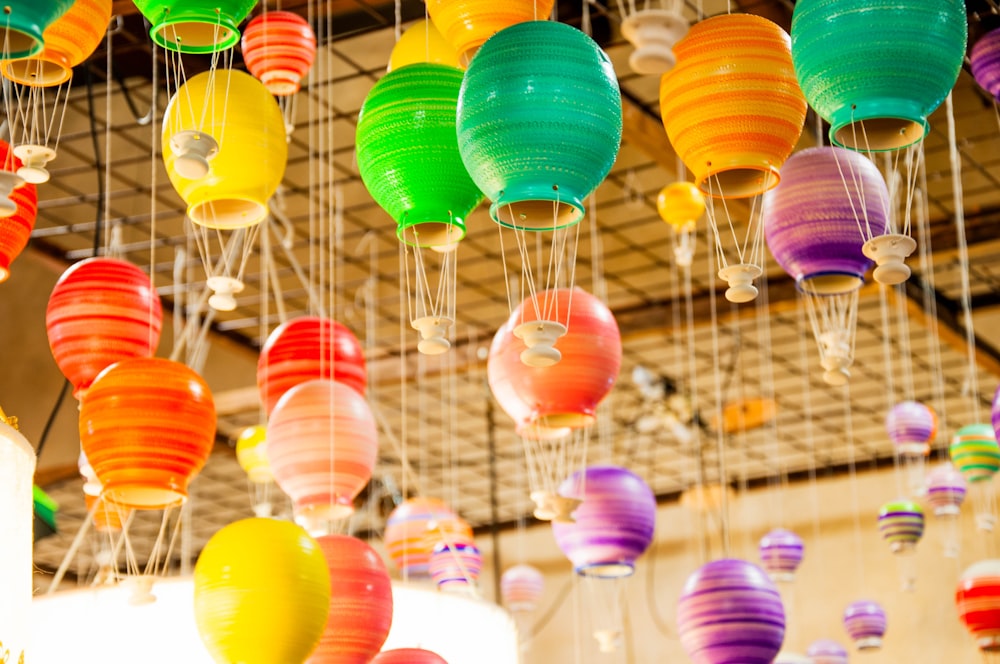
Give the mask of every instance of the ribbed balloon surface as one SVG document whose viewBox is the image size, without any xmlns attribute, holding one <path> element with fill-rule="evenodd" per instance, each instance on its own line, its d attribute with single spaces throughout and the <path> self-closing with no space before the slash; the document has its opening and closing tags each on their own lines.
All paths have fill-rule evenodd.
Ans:
<svg viewBox="0 0 1000 664">
<path fill-rule="evenodd" d="M 507 569 L 502 575 L 500 589 L 504 605 L 512 612 L 530 612 L 536 608 L 544 589 L 544 577 L 538 569 L 526 564 L 519 564 Z"/>
<path fill-rule="evenodd" d="M 378 652 L 387 638 L 392 621 L 393 603 L 391 580 L 379 555 L 367 544 L 358 538 L 331 533 L 316 539 L 326 560 L 330 578 L 331 592 L 328 618 L 320 641 L 308 660 L 308 664 L 367 664 Z"/>
<path fill-rule="evenodd" d="M 925 518 L 923 510 L 917 503 L 909 500 L 899 500 L 886 503 L 880 509 L 878 517 L 878 527 L 880 534 L 894 552 L 909 549 L 916 545 L 923 535 L 925 523 Z"/>
<path fill-rule="evenodd" d="M 463 590 L 475 585 L 478 580 L 482 565 L 482 553 L 473 541 L 456 541 L 451 543 L 441 542 L 435 546 L 429 562 L 429 571 L 432 579 L 440 590 Z"/>
<path fill-rule="evenodd" d="M 863 237 L 883 235 L 889 211 L 889 193 L 884 178 L 868 157 L 841 148 L 819 147 L 805 149 L 792 155 L 781 169 L 781 182 L 766 194 L 763 206 L 763 223 L 766 242 L 774 258 L 804 291 L 821 294 L 848 293 L 860 287 L 873 262 L 862 253 Z"/>
<path fill-rule="evenodd" d="M 330 578 L 323 550 L 301 527 L 287 521 L 259 518 L 252 518 L 234 522 L 222 528 L 209 540 L 200 554 L 194 570 L 194 611 L 196 624 L 202 640 L 213 659 L 220 664 L 268 664 L 304 662 L 319 640 L 325 625 L 330 603 Z"/>
<path fill-rule="evenodd" d="M 980 649 L 990 652 L 1000 652 L 1000 559 L 987 559 L 975 563 L 966 569 L 961 576 L 956 589 L 955 602 L 959 618 L 975 639 Z"/>
<path fill-rule="evenodd" d="M 39 53 L 43 49 L 44 31 L 71 7 L 73 0 L 50 0 L 43 2 L 36 0 L 6 0 L 4 4 L 4 16 L 0 26 L 0 34 L 4 47 L 4 55 L 12 59 L 28 57 Z"/>
<path fill-rule="evenodd" d="M 844 611 L 843 620 L 845 629 L 859 650 L 877 649 L 881 647 L 882 639 L 887 629 L 887 615 L 882 606 L 873 600 L 859 600 L 850 604 Z"/>
<path fill-rule="evenodd" d="M 570 225 L 582 219 L 585 200 L 607 175 L 618 154 L 622 128 L 622 109 L 618 82 L 610 59 L 593 40 L 572 26 L 550 21 L 529 21 L 502 30 L 484 44 L 467 69 L 459 94 L 457 130 L 460 155 L 474 181 L 491 201 L 490 216 L 503 225 L 534 230 L 546 230 Z"/>
<path fill-rule="evenodd" d="M 488 383 L 501 408 L 513 419 L 517 428 L 536 423 L 549 427 L 568 426 L 578 428 L 593 423 L 597 406 L 612 388 L 620 370 L 622 354 L 620 333 L 613 314 L 599 299 L 580 289 L 541 292 L 522 302 L 496 334 L 490 348 L 487 367 Z M 555 346 L 562 354 L 562 359 L 551 367 L 533 367 L 524 364 L 519 357 L 526 344 L 514 335 L 514 328 L 523 323 L 539 319 L 534 302 L 542 303 L 554 299 L 550 320 L 569 321 L 567 333 L 556 342 Z"/>
<path fill-rule="evenodd" d="M 291 498 L 297 517 L 316 511 L 331 511 L 331 516 L 348 516 L 353 510 L 353 500 L 370 480 L 378 450 L 377 428 L 367 401 L 352 388 L 329 379 L 314 379 L 297 385 L 284 394 L 271 413 L 268 426 L 267 452 L 276 483 Z"/>
<path fill-rule="evenodd" d="M 363 351 L 357 338 L 347 327 L 336 321 L 316 316 L 302 316 L 285 322 L 271 333 L 261 350 L 257 368 L 257 383 L 266 413 L 270 414 L 280 397 L 293 387 L 305 381 L 320 378 L 331 378 L 352 388 L 363 396 L 367 386 L 367 370 Z"/>
<path fill-rule="evenodd" d="M 415 648 L 403 648 L 380 652 L 371 662 L 371 664 L 449 664 L 444 659 L 435 653 L 427 650 Z"/>
<path fill-rule="evenodd" d="M 259 0 L 134 0 L 136 6 L 150 24 L 150 36 L 157 45 L 168 50 L 193 54 L 213 53 L 235 46 L 240 40 L 239 26 L 257 4 Z"/>
<path fill-rule="evenodd" d="M 794 148 L 802 131 L 807 108 L 793 71 L 788 35 L 777 25 L 761 17 L 743 14 L 732 14 L 713 17 L 694 24 L 686 36 L 673 47 L 678 64 L 661 78 L 660 105 L 663 123 L 676 153 L 694 174 L 696 183 L 703 192 L 728 198 L 746 197 L 761 193 L 779 183 L 779 170 Z"/>
<path fill-rule="evenodd" d="M 795 532 L 780 528 L 768 532 L 759 542 L 759 552 L 763 568 L 777 580 L 791 580 L 802 561 L 804 557 L 804 542 Z"/>
<path fill-rule="evenodd" d="M 976 82 L 996 100 L 1000 101 L 1000 28 L 995 28 L 978 39 L 971 49 L 970 58 L 971 69 Z"/>
<path fill-rule="evenodd" d="M 499 2 L 492 0 L 429 0 L 426 4 L 429 15 L 446 40 L 467 60 L 471 59 L 482 44 L 499 31 L 520 23 L 545 20 L 550 16 L 555 0 L 506 0 Z"/>
<path fill-rule="evenodd" d="M 765 572 L 751 563 L 737 559 L 722 559 L 707 563 L 689 577 L 682 591 L 677 608 L 677 619 L 680 641 L 693 664 L 771 664 L 782 646 L 785 629 L 785 614 L 779 592 Z"/>
<path fill-rule="evenodd" d="M 8 216 L 0 216 L 0 284 L 8 278 L 12 261 L 17 258 L 27 245 L 36 220 L 37 212 L 37 190 L 34 184 L 26 183 L 12 191 L 8 198 L 16 207 L 16 211 Z M 16 172 L 22 165 L 20 160 L 12 155 L 10 145 L 0 138 L 0 164 L 5 170 Z"/>
<path fill-rule="evenodd" d="M 463 73 L 460 69 L 441 64 L 419 63 L 395 69 L 377 82 L 366 98 L 359 115 L 356 134 L 358 169 L 365 186 L 376 202 L 396 221 L 399 240 L 421 246 L 441 246 L 461 240 L 465 236 L 466 218 L 483 199 L 483 195 L 470 177 L 460 156 L 456 131 L 456 114 Z"/>
<path fill-rule="evenodd" d="M 661 218 L 679 232 L 686 230 L 693 230 L 698 219 L 705 213 L 706 203 L 703 193 L 691 182 L 674 182 L 664 187 L 659 193 L 657 199 L 657 210 Z"/>
<path fill-rule="evenodd" d="M 391 512 L 386 522 L 384 541 L 387 552 L 399 571 L 405 576 L 411 578 L 430 578 L 430 559 L 435 546 L 442 541 L 473 541 L 472 529 L 441 499 L 426 497 L 416 497 L 404 501 Z"/>
<path fill-rule="evenodd" d="M 890 439 L 901 453 L 911 455 L 923 455 L 929 451 L 929 445 L 936 434 L 937 426 L 937 419 L 935 413 L 925 404 L 915 401 L 903 401 L 890 408 L 886 418 L 886 428 Z"/>
<path fill-rule="evenodd" d="M 965 499 L 967 491 L 967 483 L 963 474 L 950 463 L 945 463 L 937 466 L 928 473 L 926 485 L 927 489 L 925 500 L 936 516 L 956 515 Z"/>
<path fill-rule="evenodd" d="M 791 25 L 792 53 L 797 77 L 808 102 L 831 125 L 830 137 L 835 144 L 856 149 L 888 150 L 901 148 L 920 140 L 928 130 L 927 117 L 941 104 L 956 82 L 965 53 L 967 34 L 965 5 L 961 0 L 803 0 L 795 4 Z M 863 119 L 866 123 L 864 130 L 852 124 Z"/>
<path fill-rule="evenodd" d="M 848 654 L 845 648 L 837 642 L 829 639 L 821 639 L 811 643 L 806 652 L 807 656 L 811 658 L 813 664 L 849 664 Z"/>
<path fill-rule="evenodd" d="M 58 280 L 50 296 L 46 312 L 46 326 L 50 348 L 60 370 L 71 383 L 77 399 L 103 369 L 120 360 L 153 356 L 158 345 L 162 323 L 161 304 L 148 276 L 136 266 L 117 258 L 99 257 L 84 260 L 70 267 Z"/>
<path fill-rule="evenodd" d="M 949 450 L 952 463 L 965 477 L 968 482 L 972 483 L 989 480 L 1000 470 L 1000 449 L 992 425 L 982 424 L 972 424 L 959 429 L 952 438 Z"/>
<path fill-rule="evenodd" d="M 81 446 L 103 488 L 104 498 L 129 508 L 157 509 L 182 503 L 186 499 L 189 482 L 204 466 L 215 443 L 216 413 L 212 395 L 205 381 L 195 372 L 184 364 L 161 358 L 136 358 L 121 361 L 109 367 L 98 376 L 81 399 L 79 423 Z"/>
<path fill-rule="evenodd" d="M 317 49 L 315 34 L 307 21 L 297 14 L 286 11 L 268 11 L 258 15 L 247 24 L 241 42 L 241 49 L 248 71 L 263 83 L 266 89 L 274 96 L 290 96 L 298 92 L 315 59 Z"/>
<path fill-rule="evenodd" d="M 626 576 L 632 573 L 636 560 L 650 545 L 654 536 L 656 501 L 651 489 L 641 478 L 627 469 L 613 466 L 591 466 L 575 473 L 559 487 L 559 495 L 583 500 L 573 515 L 576 523 L 551 522 L 557 545 L 569 559 L 577 573 L 585 576 L 608 577 Z"/>
</svg>

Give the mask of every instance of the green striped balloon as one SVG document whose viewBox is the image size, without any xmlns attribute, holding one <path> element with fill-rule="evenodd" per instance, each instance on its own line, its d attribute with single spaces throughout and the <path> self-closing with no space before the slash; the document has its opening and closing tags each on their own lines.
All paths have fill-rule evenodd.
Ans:
<svg viewBox="0 0 1000 664">
<path fill-rule="evenodd" d="M 972 424 L 961 428 L 953 436 L 950 447 L 950 454 L 953 464 L 959 469 L 969 482 L 977 482 L 990 479 L 1000 468 L 1000 451 L 993 428 L 990 424 Z"/>
</svg>

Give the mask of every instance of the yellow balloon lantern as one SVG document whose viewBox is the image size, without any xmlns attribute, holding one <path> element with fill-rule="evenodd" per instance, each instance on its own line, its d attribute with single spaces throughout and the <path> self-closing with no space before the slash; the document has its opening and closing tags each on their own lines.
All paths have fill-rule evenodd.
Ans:
<svg viewBox="0 0 1000 664">
<path fill-rule="evenodd" d="M 661 218 L 678 232 L 692 231 L 698 219 L 705 213 L 706 205 L 704 196 L 697 186 L 689 182 L 675 182 L 664 187 L 660 192 L 657 198 L 657 209 Z"/>
<path fill-rule="evenodd" d="M 331 591 L 328 565 L 322 549 L 302 528 L 290 522 L 261 518 L 249 518 L 229 524 L 215 534 L 201 552 L 194 571 L 194 607 L 196 624 L 204 644 L 215 661 L 221 664 L 300 664 L 308 658 L 324 631 L 328 615 Z"/>
<path fill-rule="evenodd" d="M 238 437 L 236 447 L 237 461 L 248 477 L 251 482 L 258 483 L 270 482 L 274 480 L 266 450 L 266 427 L 259 425 L 246 428 Z"/>
<path fill-rule="evenodd" d="M 429 15 L 443 36 L 455 49 L 464 63 L 468 63 L 482 44 L 493 35 L 507 27 L 532 20 L 547 20 L 552 11 L 555 0 L 427 0 L 426 4 Z"/>
<path fill-rule="evenodd" d="M 391 53 L 387 71 L 391 71 L 410 64 L 421 63 L 429 63 L 440 64 L 458 68 L 462 68 L 458 54 L 453 47 L 449 44 L 431 21 L 423 19 L 410 26 L 401 36 Z"/>
<path fill-rule="evenodd" d="M 274 98 L 259 80 L 245 73 L 233 69 L 197 74 L 179 88 L 166 108 L 162 138 L 162 150 L 168 176 L 177 192 L 187 205 L 187 214 L 194 223 L 214 229 L 233 229 L 250 227 L 264 220 L 268 213 L 268 201 L 280 183 L 286 167 L 288 150 L 283 117 Z"/>
</svg>

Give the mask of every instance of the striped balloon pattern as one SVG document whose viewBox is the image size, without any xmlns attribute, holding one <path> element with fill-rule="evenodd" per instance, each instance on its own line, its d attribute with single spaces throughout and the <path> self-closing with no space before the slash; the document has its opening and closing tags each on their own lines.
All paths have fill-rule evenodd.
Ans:
<svg viewBox="0 0 1000 664">
<path fill-rule="evenodd" d="M 775 585 L 763 570 L 749 562 L 738 559 L 721 559 L 704 565 L 688 578 L 678 603 L 677 620 L 681 644 L 694 664 L 771 664 L 781 649 L 785 631 L 785 614 L 780 595 Z"/>
<path fill-rule="evenodd" d="M 431 651 L 417 648 L 403 648 L 383 651 L 382 651 L 371 660 L 371 664 L 449 664 L 442 657 Z"/>
<path fill-rule="evenodd" d="M 262 82 L 271 94 L 277 96 L 290 96 L 299 91 L 301 80 L 308 74 L 316 55 L 316 37 L 308 22 L 297 14 L 286 11 L 268 11 L 258 15 L 246 25 L 242 38 L 241 49 L 248 71 Z"/>
<path fill-rule="evenodd" d="M 957 470 L 951 463 L 943 463 L 931 470 L 927 477 L 925 498 L 928 505 L 932 509 L 935 516 L 953 516 L 958 514 L 967 494 L 967 483 L 963 474 Z"/>
<path fill-rule="evenodd" d="M 383 538 L 386 550 L 400 572 L 409 578 L 430 578 L 430 560 L 436 545 L 443 542 L 473 541 L 472 529 L 441 499 L 430 497 L 415 497 L 405 501 L 395 508 L 387 519 Z"/>
<path fill-rule="evenodd" d="M 970 57 L 971 69 L 976 82 L 985 90 L 991 94 L 996 100 L 1000 101 L 1000 28 L 995 28 L 979 38 L 971 49 Z"/>
<path fill-rule="evenodd" d="M 887 628 L 887 616 L 884 609 L 877 602 L 870 600 L 859 600 L 852 603 L 844 610 L 843 622 L 846 630 L 859 651 L 881 649 L 882 641 Z"/>
<path fill-rule="evenodd" d="M 968 482 L 974 483 L 991 479 L 1000 467 L 1000 450 L 993 427 L 987 424 L 973 424 L 960 428 L 953 437 L 950 446 L 950 455 L 952 462 L 962 473 Z"/>
<path fill-rule="evenodd" d="M 760 541 L 759 550 L 763 568 L 777 581 L 790 581 L 794 579 L 795 572 L 803 560 L 804 548 L 803 540 L 795 533 L 785 529 L 775 529 L 766 534 Z"/>
<path fill-rule="evenodd" d="M 451 591 L 464 591 L 475 585 L 478 579 L 482 566 L 482 554 L 474 542 L 457 541 L 452 543 L 440 542 L 435 546 L 430 559 L 429 568 L 431 578 L 440 590 Z"/>
<path fill-rule="evenodd" d="M 536 607 L 544 589 L 544 578 L 541 572 L 534 567 L 526 564 L 518 564 L 506 570 L 501 577 L 501 596 L 505 605 L 512 613 L 533 611 Z"/>
<path fill-rule="evenodd" d="M 575 523 L 551 522 L 557 545 L 570 560 L 579 575 L 609 578 L 627 576 L 633 572 L 635 561 L 650 545 L 654 534 L 656 503 L 652 490 L 639 476 L 624 468 L 613 466 L 592 466 L 575 473 L 559 487 L 559 495 L 583 500 L 574 513 Z"/>
<path fill-rule="evenodd" d="M 882 536 L 889 544 L 891 550 L 895 553 L 900 553 L 911 551 L 922 536 L 924 531 L 925 519 L 923 510 L 917 503 L 907 500 L 899 500 L 886 503 L 881 507 L 878 517 L 878 527 Z"/>
<path fill-rule="evenodd" d="M 849 664 L 848 654 L 845 648 L 839 643 L 833 640 L 827 639 L 820 639 L 812 643 L 807 650 L 807 656 L 811 658 L 812 664 Z"/>
<path fill-rule="evenodd" d="M 955 601 L 959 618 L 976 640 L 979 647 L 986 652 L 1000 652 L 1000 559 L 986 559 L 973 564 L 961 576 L 956 590 Z"/>
<path fill-rule="evenodd" d="M 1000 434 L 996 433 L 1000 430 L 1000 386 L 998 386 L 993 399 L 991 411 L 991 422 L 996 436 L 1000 439 Z"/>
<path fill-rule="evenodd" d="M 927 406 L 917 401 L 903 401 L 891 408 L 886 417 L 886 428 L 890 439 L 902 456 L 919 458 L 928 455 L 930 448 L 930 443 L 936 434 L 937 424 L 937 418 L 933 410 Z"/>
</svg>

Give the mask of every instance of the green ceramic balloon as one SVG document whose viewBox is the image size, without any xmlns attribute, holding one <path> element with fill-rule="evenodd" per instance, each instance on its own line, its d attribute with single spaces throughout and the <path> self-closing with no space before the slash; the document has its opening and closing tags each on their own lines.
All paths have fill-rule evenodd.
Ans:
<svg viewBox="0 0 1000 664">
<path fill-rule="evenodd" d="M 452 66 L 427 63 L 415 63 L 394 70 L 381 79 L 370 91 L 361 109 L 356 132 L 356 147 L 358 167 L 362 179 L 371 196 L 397 222 L 397 235 L 401 241 L 418 246 L 446 246 L 464 238 L 466 217 L 483 200 L 483 194 L 469 176 L 459 154 L 456 132 L 456 108 L 463 72 Z"/>
<path fill-rule="evenodd" d="M 196 54 L 214 53 L 234 46 L 240 39 L 239 25 L 257 4 L 258 0 L 134 0 L 134 4 L 151 25 L 150 36 L 159 47 L 176 52 Z"/>
<path fill-rule="evenodd" d="M 7 48 L 2 57 L 8 59 L 25 58 L 39 53 L 43 47 L 43 34 L 46 28 L 67 11 L 74 0 L 9 0 L 3 3 L 4 12 L 0 21 L 0 37 Z"/>
<path fill-rule="evenodd" d="M 891 150 L 903 148 L 922 139 L 928 130 L 927 117 L 941 104 L 956 82 L 965 55 L 967 32 L 965 7 L 962 0 L 799 0 L 795 6 L 791 25 L 792 55 L 797 78 L 808 102 L 831 125 L 830 138 L 836 145 L 854 149 Z"/>
</svg>

